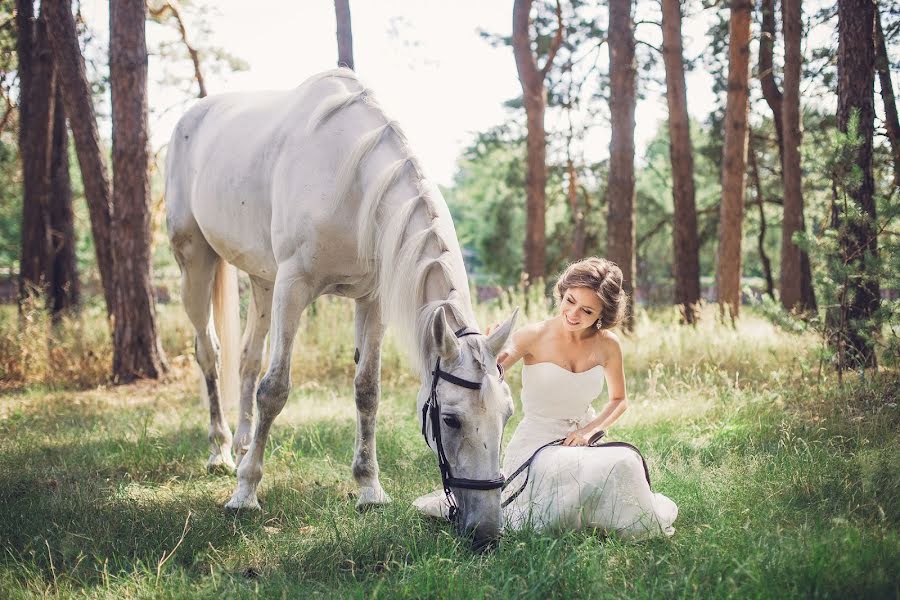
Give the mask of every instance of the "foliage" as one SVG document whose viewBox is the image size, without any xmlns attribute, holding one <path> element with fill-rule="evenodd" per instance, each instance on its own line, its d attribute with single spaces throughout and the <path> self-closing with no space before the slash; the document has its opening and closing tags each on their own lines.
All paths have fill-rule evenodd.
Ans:
<svg viewBox="0 0 900 600">
<path fill-rule="evenodd" d="M 847 132 L 834 131 L 823 153 L 819 156 L 822 169 L 833 176 L 833 198 L 829 210 L 831 221 L 817 236 L 806 234 L 796 240 L 806 247 L 818 266 L 815 270 L 818 292 L 824 300 L 822 310 L 815 323 L 828 346 L 839 373 L 860 366 L 860 359 L 848 345 L 859 336 L 868 347 L 874 347 L 888 365 L 895 366 L 900 362 L 898 338 L 900 334 L 900 298 L 884 299 L 870 321 L 860 322 L 848 317 L 860 285 L 867 280 L 879 281 L 883 289 L 896 290 L 900 281 L 900 263 L 898 259 L 898 240 L 892 229 L 900 220 L 900 209 L 895 200 L 897 191 L 884 184 L 879 189 L 892 189 L 888 194 L 876 195 L 876 222 L 868 224 L 869 218 L 850 196 L 851 190 L 860 185 L 862 175 L 855 163 L 855 156 L 862 141 L 859 132 L 859 114 L 857 110 L 851 117 Z M 853 246 L 842 241 L 852 230 L 868 226 L 878 237 L 878 251 L 876 256 L 865 253 L 858 255 Z M 886 165 L 879 172 L 889 171 L 890 167 Z M 882 182 L 891 176 L 885 175 Z"/>
</svg>

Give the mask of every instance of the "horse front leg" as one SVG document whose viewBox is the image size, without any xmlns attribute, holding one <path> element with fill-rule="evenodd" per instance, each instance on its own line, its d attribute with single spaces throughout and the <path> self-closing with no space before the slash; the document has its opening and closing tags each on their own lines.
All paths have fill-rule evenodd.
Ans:
<svg viewBox="0 0 900 600">
<path fill-rule="evenodd" d="M 237 471 L 238 485 L 230 500 L 224 505 L 229 509 L 259 509 L 257 488 L 263 474 L 263 460 L 265 448 L 272 423 L 285 405 L 291 386 L 290 365 L 292 348 L 302 312 L 317 295 L 301 276 L 280 267 L 274 287 L 272 309 L 271 357 L 268 369 L 258 386 L 257 395 L 258 418 L 255 433 Z"/>
<path fill-rule="evenodd" d="M 370 301 L 356 301 L 355 335 L 358 357 L 354 382 L 357 413 L 357 429 L 354 458 L 352 466 L 353 475 L 359 487 L 359 497 L 355 507 L 361 509 L 390 502 L 390 498 L 384 491 L 380 483 L 376 444 L 376 421 L 380 392 L 381 347 L 384 331 L 379 300 Z"/>
</svg>

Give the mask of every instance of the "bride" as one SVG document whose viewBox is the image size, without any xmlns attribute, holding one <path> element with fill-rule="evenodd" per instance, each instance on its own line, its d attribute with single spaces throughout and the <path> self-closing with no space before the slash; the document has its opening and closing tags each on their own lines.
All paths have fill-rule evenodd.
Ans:
<svg viewBox="0 0 900 600">
<path fill-rule="evenodd" d="M 598 442 L 628 407 L 621 348 L 617 336 L 611 331 L 623 319 L 626 301 L 620 268 L 608 260 L 592 257 L 570 265 L 556 283 L 559 315 L 519 329 L 497 359 L 505 370 L 523 358 L 521 403 L 525 414 L 506 447 L 502 468 L 509 478 L 502 497 L 505 524 L 513 530 L 529 526 L 538 529 L 595 529 L 633 539 L 673 533 L 677 507 L 668 497 L 651 491 L 646 465 L 636 449 L 625 443 L 602 444 Z M 419 511 L 438 518 L 448 516 L 447 499 L 442 489 L 413 501 Z M 590 405 L 603 389 L 605 379 L 609 399 L 598 415 Z"/>
</svg>

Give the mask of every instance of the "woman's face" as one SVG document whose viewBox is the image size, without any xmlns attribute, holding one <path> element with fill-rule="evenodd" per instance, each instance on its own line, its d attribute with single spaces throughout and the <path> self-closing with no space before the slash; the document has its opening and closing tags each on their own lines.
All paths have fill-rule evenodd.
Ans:
<svg viewBox="0 0 900 600">
<path fill-rule="evenodd" d="M 562 295 L 561 308 L 565 330 L 576 332 L 595 326 L 596 322 L 599 317 L 601 308 L 601 301 L 592 289 L 583 287 L 574 287 L 569 289 Z"/>
</svg>

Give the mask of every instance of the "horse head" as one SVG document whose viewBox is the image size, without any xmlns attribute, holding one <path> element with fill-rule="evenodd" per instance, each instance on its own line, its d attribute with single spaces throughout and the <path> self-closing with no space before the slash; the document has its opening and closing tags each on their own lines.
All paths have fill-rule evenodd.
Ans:
<svg viewBox="0 0 900 600">
<path fill-rule="evenodd" d="M 454 332 L 449 325 L 443 308 L 437 308 L 432 315 L 429 341 L 431 370 L 424 375 L 418 403 L 422 420 L 422 432 L 427 442 L 437 456 L 445 490 L 452 491 L 451 517 L 461 535 L 472 536 L 474 549 L 482 550 L 498 539 L 501 523 L 500 495 L 504 477 L 500 471 L 500 445 L 504 427 L 513 410 L 511 393 L 497 364 L 497 356 L 513 330 L 518 310 L 487 337 L 465 329 Z"/>
</svg>

